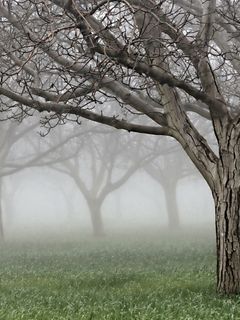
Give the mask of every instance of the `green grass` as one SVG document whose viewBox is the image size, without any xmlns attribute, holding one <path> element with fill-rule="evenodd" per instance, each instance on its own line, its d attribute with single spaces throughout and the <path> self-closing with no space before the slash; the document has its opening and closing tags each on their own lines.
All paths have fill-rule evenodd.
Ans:
<svg viewBox="0 0 240 320">
<path fill-rule="evenodd" d="M 164 236 L 142 236 L 138 238 L 128 237 L 112 237 L 99 240 L 81 239 L 77 242 L 55 243 L 37 245 L 21 244 L 11 244 L 1 248 L 0 263 L 0 319 L 8 320 L 33 319 L 45 320 L 80 319 L 126 319 L 153 320 L 166 319 L 183 320 L 240 319 L 240 297 L 221 297 L 215 293 L 215 269 L 214 242 L 210 238 L 200 241 L 196 241 L 197 237 L 186 237 L 181 241 L 178 236 L 171 240 Z"/>
</svg>

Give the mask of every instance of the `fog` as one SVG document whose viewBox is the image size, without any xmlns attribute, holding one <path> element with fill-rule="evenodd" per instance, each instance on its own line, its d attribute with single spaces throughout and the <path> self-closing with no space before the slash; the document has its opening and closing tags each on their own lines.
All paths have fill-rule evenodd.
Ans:
<svg viewBox="0 0 240 320">
<path fill-rule="evenodd" d="M 80 236 L 94 236 L 137 232 L 144 233 L 153 230 L 160 233 L 164 230 L 168 230 L 172 232 L 194 228 L 213 230 L 214 226 L 214 208 L 210 190 L 204 180 L 186 157 L 181 149 L 169 139 L 156 137 L 146 137 L 124 133 L 119 134 L 112 130 L 98 133 L 98 128 L 89 126 L 77 128 L 66 126 L 61 128 L 61 136 L 58 129 L 43 137 L 39 133 L 39 128 L 31 129 L 18 140 L 12 143 L 7 154 L 2 161 L 2 217 L 5 241 L 16 239 L 32 240 L 36 239 L 73 238 Z M 176 188 L 167 190 L 171 202 L 176 201 L 179 220 L 175 226 L 169 224 L 169 204 L 167 203 L 165 184 L 172 180 Z M 102 198 L 98 205 L 102 220 L 103 230 L 99 231 L 93 221 L 91 203 L 95 199 Z M 18 124 L 14 123 L 12 130 L 26 130 L 28 125 L 24 123 Z M 148 172 L 150 166 L 160 173 L 158 180 Z M 62 146 L 56 149 L 56 145 Z M 127 177 L 123 178 L 127 172 Z"/>
</svg>

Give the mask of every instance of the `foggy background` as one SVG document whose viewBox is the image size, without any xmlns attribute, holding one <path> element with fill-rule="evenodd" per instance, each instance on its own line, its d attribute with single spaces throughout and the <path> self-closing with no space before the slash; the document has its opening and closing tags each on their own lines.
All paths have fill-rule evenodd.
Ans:
<svg viewBox="0 0 240 320">
<path fill-rule="evenodd" d="M 91 233 L 91 224 L 87 207 L 84 199 L 80 193 L 75 190 L 71 180 L 45 168 L 43 169 L 26 170 L 24 174 L 19 174 L 14 177 L 11 182 L 18 186 L 14 199 L 14 205 L 12 214 L 15 218 L 11 223 L 11 229 L 17 230 L 38 232 L 56 230 L 66 227 L 77 228 L 79 232 L 87 230 Z M 126 184 L 107 198 L 103 206 L 103 217 L 108 230 L 116 229 L 147 228 L 153 227 L 154 228 L 167 226 L 167 217 L 166 206 L 161 187 L 144 173 L 139 172 L 134 175 Z M 181 222 L 183 226 L 194 225 L 202 227 L 213 225 L 214 221 L 214 209 L 210 191 L 205 181 L 200 179 L 189 181 L 185 179 L 179 183 L 177 197 L 180 213 Z M 73 212 L 69 212 L 68 202 L 67 204 L 65 197 L 71 198 Z M 59 187 L 59 185 L 65 185 L 65 187 Z"/>
<path fill-rule="evenodd" d="M 167 173 L 167 180 L 180 176 L 176 183 L 176 197 L 180 222 L 176 229 L 190 227 L 214 229 L 214 209 L 210 191 L 207 184 L 185 156 L 184 152 L 171 141 L 162 137 L 141 136 L 141 148 L 139 152 L 139 135 L 120 133 L 110 129 L 104 134 L 95 133 L 96 127 L 77 127 L 67 125 L 65 131 L 53 130 L 43 138 L 39 133 L 39 128 L 33 128 L 12 145 L 2 164 L 2 172 L 17 163 L 20 167 L 12 174 L 1 177 L 2 185 L 2 210 L 5 239 L 23 238 L 50 237 L 60 236 L 65 237 L 92 234 L 92 224 L 89 207 L 83 194 L 69 175 L 61 171 L 67 161 L 78 161 L 79 175 L 90 189 L 91 179 L 94 187 L 95 183 L 91 174 L 93 164 L 101 171 L 108 166 L 109 155 L 115 159 L 111 163 L 112 177 L 113 181 L 122 176 L 130 160 L 133 165 L 138 164 L 142 155 L 146 154 L 148 158 L 146 166 L 154 164 L 158 170 Z M 168 228 L 168 210 L 163 185 L 151 177 L 144 166 L 135 170 L 125 182 L 106 196 L 101 206 L 101 212 L 104 228 L 104 235 L 108 234 L 134 231 L 145 232 L 152 229 L 158 232 Z M 14 123 L 14 130 L 23 130 L 28 126 L 24 123 Z M 91 150 L 92 140 L 96 146 L 96 153 Z M 55 149 L 58 141 L 62 147 Z M 68 140 L 69 135 L 76 138 Z M 187 172 L 181 177 L 183 170 Z M 170 198 L 175 195 L 170 192 Z M 157 155 L 151 159 L 152 154 Z"/>
</svg>

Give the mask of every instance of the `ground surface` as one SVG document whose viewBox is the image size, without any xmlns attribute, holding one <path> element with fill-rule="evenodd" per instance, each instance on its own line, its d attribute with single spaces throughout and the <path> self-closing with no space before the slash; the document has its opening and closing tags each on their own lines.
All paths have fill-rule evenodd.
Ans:
<svg viewBox="0 0 240 320">
<path fill-rule="evenodd" d="M 240 297 L 224 298 L 215 294 L 215 268 L 214 245 L 213 240 L 206 236 L 204 240 L 197 241 L 201 236 L 195 233 L 194 237 L 187 237 L 180 240 L 177 235 L 172 241 L 163 236 L 138 236 L 137 239 L 125 235 L 123 238 L 111 237 L 96 241 L 89 239 L 81 239 L 77 242 L 70 242 L 58 244 L 25 245 L 13 244 L 1 248 L 0 263 L 0 319 L 11 320 L 54 319 L 58 320 L 65 319 L 73 320 L 78 319 L 113 319 L 169 320 L 183 320 L 240 319 Z"/>
</svg>

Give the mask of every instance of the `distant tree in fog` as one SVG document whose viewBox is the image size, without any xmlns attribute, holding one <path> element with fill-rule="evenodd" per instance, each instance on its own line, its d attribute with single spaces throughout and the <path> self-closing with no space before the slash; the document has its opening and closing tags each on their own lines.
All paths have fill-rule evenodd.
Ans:
<svg viewBox="0 0 240 320">
<path fill-rule="evenodd" d="M 164 193 L 164 197 L 166 206 L 168 221 L 168 225 L 169 229 L 174 230 L 180 228 L 180 218 L 179 207 L 177 199 L 177 192 L 178 182 L 182 179 L 193 174 L 191 170 L 190 166 L 187 166 L 187 162 L 183 159 L 179 149 L 171 151 L 165 154 L 148 164 L 145 168 L 146 172 L 156 181 L 160 184 Z"/>
<path fill-rule="evenodd" d="M 20 127 L 18 122 L 13 121 L 11 122 L 1 122 L 0 131 L 0 237 L 1 241 L 4 237 L 3 216 L 2 202 L 3 196 L 3 178 L 19 170 L 11 166 L 11 161 L 9 161 L 9 156 L 13 147 L 20 141 L 31 131 L 39 124 L 33 124 L 26 127 Z M 21 165 L 18 160 L 17 166 L 18 165 L 20 169 Z"/>
<path fill-rule="evenodd" d="M 177 199 L 177 195 L 178 183 L 182 180 L 188 178 L 194 179 L 198 179 L 201 177 L 197 173 L 192 163 L 188 160 L 186 156 L 180 148 L 180 146 L 175 143 L 172 139 L 166 138 L 162 140 L 158 147 L 159 151 L 159 156 L 154 159 L 150 162 L 144 168 L 149 175 L 157 182 L 161 185 L 164 195 L 167 213 L 168 221 L 168 225 L 169 229 L 178 229 L 180 226 L 180 218 L 179 207 Z M 207 136 L 213 147 L 215 142 L 211 134 L 212 133 L 208 126 L 206 126 L 206 122 L 199 122 L 195 124 L 199 126 L 206 137 Z"/>
<path fill-rule="evenodd" d="M 7 103 L 2 99 L 1 109 L 13 117 L 30 114 L 35 110 L 42 112 L 45 119 L 51 126 L 56 125 L 61 121 L 74 120 L 79 122 L 81 117 L 117 128 L 141 133 L 171 136 L 179 142 L 210 187 L 215 202 L 217 257 L 217 287 L 219 292 L 228 293 L 240 293 L 240 217 L 239 213 L 240 203 L 240 129 L 239 100 L 240 94 L 239 29 L 240 10 L 238 1 L 215 0 L 197 1 L 182 0 L 176 1 L 135 0 L 119 1 L 75 0 L 19 1 L 9 0 L 0 3 L 1 26 L 1 56 L 0 60 L 1 80 L 0 94 L 8 99 Z M 188 111 L 194 112 L 209 121 L 209 127 L 213 127 L 218 146 L 217 153 L 194 125 L 189 116 Z M 106 102 L 119 101 L 111 109 L 111 114 L 106 113 Z M 138 119 L 131 122 L 131 113 L 138 114 Z"/>
<path fill-rule="evenodd" d="M 101 131 L 94 129 L 83 136 L 80 141 L 76 141 L 69 146 L 65 145 L 65 148 L 59 151 L 63 154 L 67 153 L 68 148 L 77 148 L 80 150 L 77 156 L 67 160 L 58 163 L 52 167 L 61 172 L 66 174 L 71 177 L 79 190 L 83 194 L 88 206 L 94 235 L 99 236 L 104 235 L 104 226 L 102 208 L 104 202 L 108 195 L 116 190 L 126 183 L 131 176 L 138 170 L 157 156 L 154 150 L 145 150 L 144 143 L 140 142 L 141 136 L 130 137 L 124 133 L 120 135 L 115 132 L 108 130 Z M 79 207 L 79 214 L 81 210 Z"/>
<path fill-rule="evenodd" d="M 58 142 L 53 144 L 51 144 L 53 133 L 46 139 L 41 138 L 36 130 L 39 125 L 38 121 L 34 121 L 32 123 L 20 123 L 16 121 L 10 121 L 8 122 L 1 122 L 0 133 L 0 240 L 4 240 L 4 218 L 11 213 L 9 212 L 3 212 L 3 208 L 2 201 L 13 201 L 14 193 L 14 189 L 11 193 L 11 196 L 9 195 L 5 198 L 4 178 L 17 173 L 23 170 L 33 167 L 44 166 L 63 161 L 71 157 L 75 156 L 78 150 L 72 150 L 66 155 L 60 157 L 56 153 L 57 150 L 70 141 L 74 137 L 75 139 L 78 135 L 75 133 L 70 132 L 70 134 L 65 133 L 65 137 L 61 137 Z M 5 207 L 8 207 L 6 203 Z"/>
</svg>

